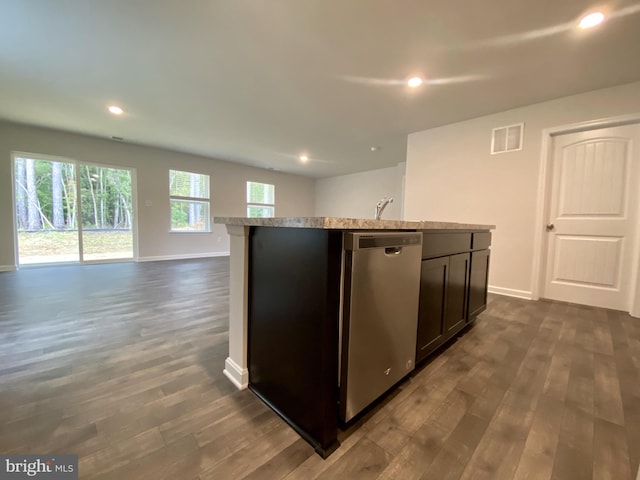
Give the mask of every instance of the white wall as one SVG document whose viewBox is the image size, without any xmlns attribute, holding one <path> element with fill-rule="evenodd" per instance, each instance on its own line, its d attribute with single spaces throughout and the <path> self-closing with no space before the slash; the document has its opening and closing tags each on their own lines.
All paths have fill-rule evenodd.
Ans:
<svg viewBox="0 0 640 480">
<path fill-rule="evenodd" d="M 170 169 L 178 169 L 211 175 L 211 212 L 213 216 L 246 216 L 246 180 L 275 184 L 276 193 L 276 216 L 312 216 L 314 211 L 314 179 L 249 167 L 204 157 L 149 147 L 139 146 L 81 135 L 40 128 L 0 122 L 0 269 L 14 266 L 13 202 L 11 196 L 11 151 L 58 156 L 83 161 L 136 168 L 137 181 L 139 256 L 141 260 L 171 257 L 205 256 L 229 251 L 229 242 L 224 225 L 212 225 L 212 232 L 192 234 L 169 233 L 170 221 L 168 178 Z M 152 206 L 145 206 L 145 201 L 150 201 Z"/>
<path fill-rule="evenodd" d="M 530 294 L 533 288 L 532 279 L 534 239 L 542 225 L 535 225 L 539 174 L 541 159 L 542 130 L 547 128 L 640 112 L 640 82 L 600 90 L 533 105 L 412 134 L 408 138 L 405 196 L 405 218 L 453 221 L 498 225 L 493 237 L 490 284 L 493 288 L 516 294 Z M 522 151 L 494 155 L 490 155 L 491 130 L 496 127 L 513 124 L 525 121 L 524 147 Z"/>
<path fill-rule="evenodd" d="M 393 197 L 394 202 L 386 207 L 382 215 L 382 219 L 401 219 L 403 204 L 403 187 L 405 168 L 405 163 L 403 162 L 393 167 L 340 176 L 325 178 L 316 181 L 316 188 L 315 211 L 316 216 L 325 216 L 355 218 L 374 218 L 376 203 L 384 197 Z"/>
</svg>

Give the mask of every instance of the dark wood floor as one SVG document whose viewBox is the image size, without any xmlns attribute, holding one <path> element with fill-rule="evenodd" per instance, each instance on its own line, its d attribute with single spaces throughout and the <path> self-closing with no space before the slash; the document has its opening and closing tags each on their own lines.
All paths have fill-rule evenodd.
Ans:
<svg viewBox="0 0 640 480">
<path fill-rule="evenodd" d="M 342 446 L 325 461 L 313 453 L 312 449 L 249 391 L 237 391 L 221 373 L 227 353 L 228 259 L 36 269 L 0 274 L 0 453 L 78 453 L 81 479 L 351 479 L 612 479 L 634 479 L 640 459 L 640 321 L 622 313 L 551 302 L 532 302 L 496 296 L 471 330 L 419 370 L 341 436 Z"/>
</svg>

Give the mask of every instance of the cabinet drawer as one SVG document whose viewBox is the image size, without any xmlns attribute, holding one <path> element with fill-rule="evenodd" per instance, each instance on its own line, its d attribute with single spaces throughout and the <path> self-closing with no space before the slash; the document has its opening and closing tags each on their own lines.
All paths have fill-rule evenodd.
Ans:
<svg viewBox="0 0 640 480">
<path fill-rule="evenodd" d="M 425 232 L 423 237 L 422 256 L 423 259 L 470 251 L 472 233 L 429 233 Z"/>
<path fill-rule="evenodd" d="M 472 237 L 471 250 L 481 250 L 489 248 L 491 244 L 491 232 L 483 232 L 481 233 L 473 233 Z"/>
</svg>

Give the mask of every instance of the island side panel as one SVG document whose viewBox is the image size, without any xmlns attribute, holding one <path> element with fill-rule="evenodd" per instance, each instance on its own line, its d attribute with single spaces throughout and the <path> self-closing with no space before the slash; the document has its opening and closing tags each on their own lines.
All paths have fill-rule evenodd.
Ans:
<svg viewBox="0 0 640 480">
<path fill-rule="evenodd" d="M 310 442 L 323 457 L 337 447 L 338 327 L 340 292 L 340 270 L 342 246 L 342 232 L 332 230 L 270 227 L 251 227 L 249 242 L 249 319 L 248 356 L 250 388 Z"/>
<path fill-rule="evenodd" d="M 229 355 L 225 362 L 224 373 L 234 385 L 240 389 L 246 389 L 248 384 L 247 341 L 248 319 L 247 305 L 248 299 L 248 239 L 249 227 L 244 226 L 226 225 L 230 238 L 230 281 L 229 304 Z"/>
</svg>

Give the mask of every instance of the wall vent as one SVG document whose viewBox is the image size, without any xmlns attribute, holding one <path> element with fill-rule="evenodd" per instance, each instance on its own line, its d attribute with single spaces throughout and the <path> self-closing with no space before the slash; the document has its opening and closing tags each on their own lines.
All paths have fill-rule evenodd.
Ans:
<svg viewBox="0 0 640 480">
<path fill-rule="evenodd" d="M 523 137 L 524 123 L 495 128 L 492 131 L 491 154 L 495 154 L 521 150 L 523 146 Z"/>
</svg>

